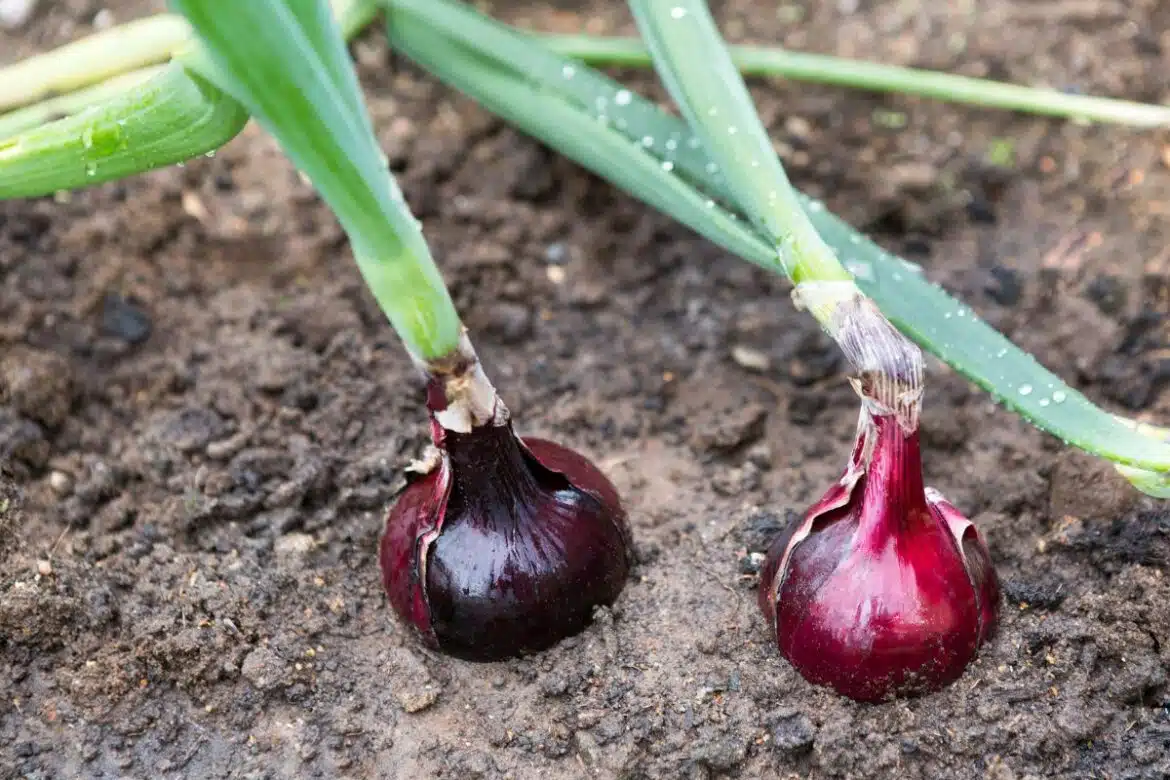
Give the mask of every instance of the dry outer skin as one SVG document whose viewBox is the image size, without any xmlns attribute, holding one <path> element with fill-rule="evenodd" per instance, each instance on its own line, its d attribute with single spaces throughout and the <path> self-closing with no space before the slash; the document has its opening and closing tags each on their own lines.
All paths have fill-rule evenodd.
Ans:
<svg viewBox="0 0 1170 780">
<path fill-rule="evenodd" d="M 625 495 L 642 560 L 624 595 L 581 636 L 535 658 L 480 667 L 424 653 L 392 619 L 379 585 L 377 545 L 383 508 L 428 440 L 421 390 L 407 358 L 364 289 L 333 218 L 254 126 L 214 157 L 70 196 L 0 204 L 0 363 L 31 353 L 30 370 L 63 363 L 69 378 L 0 405 L 0 452 L 8 461 L 0 502 L 0 777 L 53 778 L 875 778 L 1164 778 L 1170 749 L 1170 519 L 1164 506 L 1136 497 L 932 362 L 922 422 L 927 478 L 981 527 L 1008 592 L 1002 633 L 956 686 L 924 700 L 862 707 L 806 685 L 775 652 L 754 602 L 753 556 L 790 513 L 803 511 L 841 471 L 856 421 L 856 401 L 833 348 L 789 302 L 786 283 L 751 268 L 581 172 L 396 60 L 373 31 L 354 46 L 383 145 L 423 223 L 488 371 L 524 433 L 552 437 L 595 458 Z M 796 181 L 954 290 L 1043 361 L 1112 408 L 1170 422 L 1165 248 L 1170 230 L 1169 136 L 763 81 L 752 88 Z M 1156 101 L 1168 98 L 1170 6 L 1157 0 L 1091 3 L 735 2 L 716 6 L 730 36 Z M 101 8 L 121 22 L 163 3 L 44 2 L 25 32 L 0 34 L 0 57 L 9 60 L 87 32 Z M 498 14 L 546 29 L 633 32 L 625 7 L 618 3 L 499 3 Z M 1010 145 L 1015 163 L 1002 171 L 986 163 Z M 1101 235 L 1073 246 L 1074 230 Z"/>
</svg>

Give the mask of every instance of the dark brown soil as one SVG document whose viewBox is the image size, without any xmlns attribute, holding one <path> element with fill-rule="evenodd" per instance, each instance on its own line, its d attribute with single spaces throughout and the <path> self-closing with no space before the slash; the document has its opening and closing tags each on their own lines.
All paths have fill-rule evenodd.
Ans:
<svg viewBox="0 0 1170 780">
<path fill-rule="evenodd" d="M 785 516 L 812 503 L 842 469 L 857 410 L 833 347 L 788 301 L 787 288 L 592 178 L 394 58 L 373 29 L 354 46 L 382 140 L 521 432 L 549 436 L 594 456 L 626 497 L 641 561 L 622 598 L 583 635 L 533 659 L 490 665 L 455 662 L 422 650 L 393 621 L 380 588 L 376 554 L 382 512 L 426 438 L 419 387 L 401 348 L 363 287 L 335 221 L 263 133 L 252 127 L 213 158 L 63 197 L 0 204 L 0 558 L 0 776 L 30 778 L 1016 778 L 1162 778 L 1170 774 L 1170 514 L 1089 457 L 1066 451 L 939 366 L 929 384 L 925 425 L 927 477 L 980 525 L 1006 586 L 1003 632 L 956 685 L 924 700 L 862 707 L 805 684 L 775 652 L 754 602 L 753 558 Z M 956 292 L 1055 370 L 1112 409 L 1170 421 L 1167 267 L 1170 260 L 1170 136 L 796 85 L 758 82 L 754 93 L 797 182 Z M 1154 101 L 1170 98 L 1170 6 L 1159 1 L 942 3 L 860 0 L 789 5 L 741 0 L 718 5 L 730 37 Z M 632 32 L 622 4 L 549 2 L 500 3 L 499 15 L 545 29 Z M 5 62 L 87 33 L 101 4 L 72 0 L 45 4 L 29 30 L 0 35 Z M 107 3 L 116 22 L 162 7 L 160 1 Z M 626 74 L 641 89 L 655 89 L 646 74 Z"/>
</svg>

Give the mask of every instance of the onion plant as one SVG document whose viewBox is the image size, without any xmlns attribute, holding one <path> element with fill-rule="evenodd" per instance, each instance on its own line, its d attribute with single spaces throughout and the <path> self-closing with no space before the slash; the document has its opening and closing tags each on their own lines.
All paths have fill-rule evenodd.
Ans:
<svg viewBox="0 0 1170 780">
<path fill-rule="evenodd" d="M 172 0 L 195 29 L 199 44 L 185 52 L 183 66 L 235 99 L 275 137 L 290 159 L 311 181 L 342 224 L 365 281 L 425 379 L 434 455 L 414 467 L 413 481 L 388 511 L 380 556 L 388 599 L 401 618 L 428 642 L 447 653 L 475 660 L 493 660 L 543 649 L 586 626 L 596 606 L 613 602 L 624 586 L 632 557 L 626 518 L 615 489 L 594 465 L 577 453 L 550 441 L 515 436 L 507 409 L 483 371 L 422 234 L 380 152 L 344 42 L 323 0 L 249 0 L 226 14 L 215 0 Z"/>
<path fill-rule="evenodd" d="M 659 74 L 723 177 L 727 194 L 773 251 L 770 266 L 793 280 L 796 303 L 807 307 L 848 358 L 856 374 L 850 381 L 862 401 L 857 436 L 843 475 L 800 521 L 778 535 L 766 558 L 758 597 L 783 653 L 808 680 L 827 685 L 854 699 L 875 700 L 936 690 L 958 678 L 997 625 L 999 601 L 998 582 L 986 548 L 972 524 L 938 493 L 924 488 L 919 443 L 920 412 L 924 391 L 924 368 L 921 350 L 893 327 L 858 286 L 808 218 L 789 181 L 703 0 L 631 0 L 630 4 Z"/>
</svg>

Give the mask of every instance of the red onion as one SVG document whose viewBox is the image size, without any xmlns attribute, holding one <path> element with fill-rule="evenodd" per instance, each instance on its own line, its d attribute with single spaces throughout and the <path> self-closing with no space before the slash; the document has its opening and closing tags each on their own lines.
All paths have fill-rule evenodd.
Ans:
<svg viewBox="0 0 1170 780">
<path fill-rule="evenodd" d="M 860 373 L 853 383 L 863 402 L 855 445 L 845 473 L 805 515 L 773 540 L 763 566 L 758 600 L 783 654 L 806 679 L 857 701 L 875 701 L 936 691 L 960 677 L 982 644 L 992 636 L 998 622 L 999 584 L 986 547 L 972 523 L 935 491 L 924 487 L 918 429 L 923 380 L 921 354 L 867 304 L 848 301 L 837 313 L 835 336 Z"/>
<path fill-rule="evenodd" d="M 514 432 L 506 410 L 476 364 L 458 370 L 463 383 L 432 378 L 427 395 L 437 456 L 397 499 L 387 516 L 380 557 L 384 585 L 393 609 L 430 645 L 450 655 L 474 661 L 498 660 L 544 649 L 585 628 L 596 606 L 612 603 L 623 589 L 633 557 L 629 528 L 616 489 L 588 459 L 573 451 L 544 439 L 520 439 Z"/>
<path fill-rule="evenodd" d="M 936 492 L 923 487 L 918 431 L 905 431 L 895 415 L 874 415 L 864 409 L 858 437 L 847 472 L 802 519 L 773 542 L 766 558 L 759 594 L 761 608 L 775 631 L 781 652 L 806 679 L 863 702 L 933 692 L 956 680 L 973 659 L 980 644 L 993 635 L 998 619 L 999 588 L 989 555 L 974 526 Z"/>
</svg>

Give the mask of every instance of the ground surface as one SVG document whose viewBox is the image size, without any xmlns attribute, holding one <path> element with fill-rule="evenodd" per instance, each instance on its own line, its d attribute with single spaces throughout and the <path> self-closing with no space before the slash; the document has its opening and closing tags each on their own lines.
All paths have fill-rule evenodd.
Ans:
<svg viewBox="0 0 1170 780">
<path fill-rule="evenodd" d="M 426 438 L 417 385 L 403 352 L 361 285 L 337 226 L 265 136 L 253 127 L 214 157 L 70 197 L 0 204 L 0 450 L 7 459 L 0 513 L 0 776 L 39 778 L 460 778 L 972 777 L 1157 778 L 1170 771 L 1170 516 L 1089 458 L 1066 452 L 940 367 L 930 381 L 925 419 L 927 478 L 974 518 L 987 537 L 1007 590 L 1002 634 L 953 688 L 920 701 L 860 707 L 805 684 L 775 652 L 755 605 L 750 559 L 785 517 L 815 500 L 842 468 L 857 412 L 832 346 L 788 303 L 787 288 L 593 179 L 391 57 L 375 30 L 354 46 L 381 137 L 495 379 L 525 432 L 551 436 L 594 456 L 625 494 L 642 561 L 622 598 L 583 635 L 533 659 L 482 667 L 424 653 L 392 620 L 380 589 L 376 553 L 382 510 Z M 756 98 L 799 183 L 943 283 L 1078 387 L 1117 410 L 1170 421 L 1166 267 L 1170 258 L 1170 137 L 801 86 L 756 83 Z M 1150 100 L 1170 99 L 1170 6 L 1151 0 L 1124 2 L 814 2 L 811 9 L 747 0 L 718 5 L 731 37 Z M 101 5 L 73 0 L 46 5 L 27 31 L 0 35 L 6 61 L 87 33 Z M 545 29 L 632 30 L 622 4 L 528 3 L 496 9 L 502 16 Z M 162 5 L 109 3 L 115 22 Z"/>
</svg>

